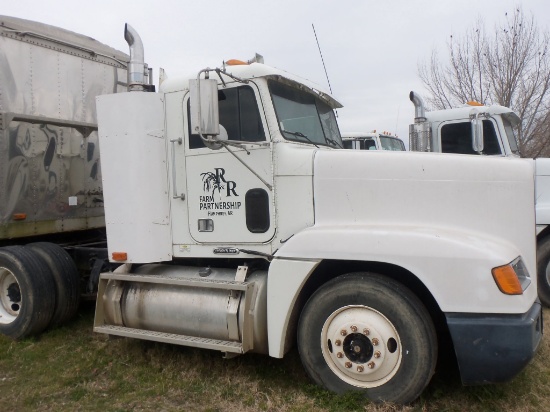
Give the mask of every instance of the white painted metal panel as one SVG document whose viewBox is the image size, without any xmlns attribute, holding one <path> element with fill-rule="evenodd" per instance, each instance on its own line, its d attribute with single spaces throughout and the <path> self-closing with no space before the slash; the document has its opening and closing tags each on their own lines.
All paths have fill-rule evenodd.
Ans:
<svg viewBox="0 0 550 412">
<path fill-rule="evenodd" d="M 293 306 L 296 302 L 299 293 L 309 276 L 320 262 L 320 260 L 304 261 L 295 260 L 275 259 L 270 265 L 268 277 L 267 300 L 267 316 L 269 351 L 269 355 L 278 358 L 282 358 L 284 354 L 286 333 Z"/>
<path fill-rule="evenodd" d="M 371 260 L 397 264 L 408 269 L 426 284 L 444 310 L 467 312 L 491 312 L 526 311 L 535 298 L 536 292 L 533 161 L 524 159 L 496 158 L 374 151 L 320 151 L 316 153 L 314 172 L 315 225 L 291 238 L 276 254 L 281 257 L 320 258 Z M 533 280 L 524 297 L 509 297 L 499 292 L 492 279 L 491 268 L 508 263 L 520 254 L 523 258 Z"/>
<path fill-rule="evenodd" d="M 168 180 L 166 150 L 166 141 L 164 137 L 164 109 L 162 96 L 154 93 L 131 92 L 99 97 L 97 104 L 105 202 L 105 211 L 108 240 L 109 256 L 114 252 L 125 252 L 129 255 L 127 262 L 144 263 L 170 260 L 172 247 L 168 191 Z"/>
</svg>

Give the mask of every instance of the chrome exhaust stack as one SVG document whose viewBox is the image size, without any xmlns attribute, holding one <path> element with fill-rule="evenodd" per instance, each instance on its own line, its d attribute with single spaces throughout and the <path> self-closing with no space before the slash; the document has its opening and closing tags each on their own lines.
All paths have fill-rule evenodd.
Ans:
<svg viewBox="0 0 550 412">
<path fill-rule="evenodd" d="M 423 100 L 419 95 L 411 91 L 409 97 L 415 108 L 415 115 L 414 124 L 409 125 L 409 151 L 418 151 L 429 152 L 431 149 L 431 139 L 432 133 L 430 124 L 425 116 L 425 108 Z"/>
<path fill-rule="evenodd" d="M 128 91 L 144 91 L 147 89 L 145 79 L 144 47 L 141 39 L 136 30 L 126 23 L 125 26 L 124 35 L 125 39 L 129 46 L 130 50 L 130 61 L 127 68 L 128 76 Z"/>
<path fill-rule="evenodd" d="M 425 109 L 423 100 L 420 95 L 417 94 L 413 91 L 411 91 L 409 95 L 410 100 L 414 104 L 415 108 L 415 123 L 418 123 L 426 121 L 425 114 Z"/>
</svg>

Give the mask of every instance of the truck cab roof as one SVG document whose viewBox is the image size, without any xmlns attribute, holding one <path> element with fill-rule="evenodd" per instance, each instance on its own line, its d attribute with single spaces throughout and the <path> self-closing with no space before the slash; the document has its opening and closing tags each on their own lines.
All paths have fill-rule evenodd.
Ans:
<svg viewBox="0 0 550 412">
<path fill-rule="evenodd" d="M 473 109 L 476 109 L 480 112 L 484 112 L 490 114 L 503 115 L 503 114 L 515 117 L 519 122 L 519 117 L 509 108 L 498 105 L 483 106 L 465 105 L 464 106 L 456 108 L 432 111 L 426 112 L 426 116 L 433 122 L 437 122 L 446 121 L 454 119 L 461 119 L 468 118 Z"/>
<path fill-rule="evenodd" d="M 283 70 L 260 63 L 250 63 L 252 64 L 230 65 L 225 66 L 225 71 L 235 77 L 245 80 L 251 80 L 257 78 L 261 78 L 278 80 L 301 89 L 304 89 L 317 95 L 327 102 L 334 109 L 343 107 L 343 105 L 335 99 L 332 95 L 317 84 L 313 82 Z M 198 69 L 192 74 L 167 79 L 161 83 L 160 91 L 166 93 L 187 90 L 189 89 L 189 80 L 197 78 Z M 224 76 L 224 81 L 228 83 L 234 81 L 228 76 Z M 221 84 L 221 80 L 212 74 L 210 78 L 217 78 L 219 84 Z"/>
</svg>

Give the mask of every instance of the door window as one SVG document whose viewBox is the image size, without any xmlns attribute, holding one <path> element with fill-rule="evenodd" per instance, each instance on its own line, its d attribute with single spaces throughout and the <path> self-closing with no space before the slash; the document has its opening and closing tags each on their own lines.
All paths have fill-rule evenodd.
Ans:
<svg viewBox="0 0 550 412">
<path fill-rule="evenodd" d="M 265 136 L 255 96 L 251 87 L 247 86 L 218 90 L 219 114 L 220 125 L 224 127 L 227 132 L 229 140 L 250 142 L 265 141 Z M 191 134 L 190 123 L 188 129 L 190 138 L 189 143 L 190 149 L 202 148 L 206 146 L 198 134 Z M 189 119 L 190 113 L 190 105 L 188 100 L 187 110 Z"/>
<path fill-rule="evenodd" d="M 471 123 L 469 122 L 461 122 L 446 124 L 441 128 L 441 147 L 443 153 L 478 154 L 473 150 L 472 143 L 472 136 Z M 483 154 L 488 155 L 498 155 L 502 154 L 494 124 L 491 120 L 483 120 L 483 131 L 484 147 Z"/>
</svg>

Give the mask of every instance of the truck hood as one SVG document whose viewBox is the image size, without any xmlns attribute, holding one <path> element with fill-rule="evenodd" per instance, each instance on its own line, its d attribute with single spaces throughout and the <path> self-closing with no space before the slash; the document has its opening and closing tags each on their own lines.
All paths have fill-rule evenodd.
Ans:
<svg viewBox="0 0 550 412">
<path fill-rule="evenodd" d="M 530 159 L 502 158 L 442 155 L 438 156 L 422 153 L 374 151 L 343 151 L 317 151 L 314 160 L 314 176 L 315 226 L 334 225 L 388 226 L 440 228 L 465 233 L 475 233 L 504 242 L 520 250 L 529 267 L 529 272 L 534 273 L 535 210 L 534 205 L 534 162 Z"/>
</svg>

